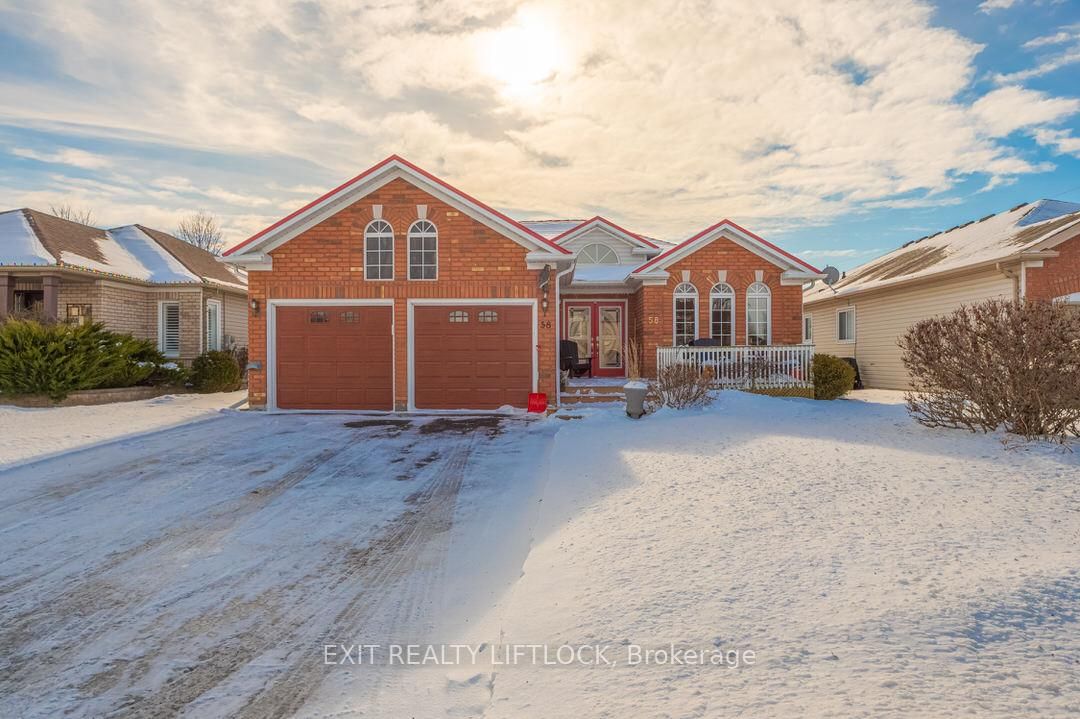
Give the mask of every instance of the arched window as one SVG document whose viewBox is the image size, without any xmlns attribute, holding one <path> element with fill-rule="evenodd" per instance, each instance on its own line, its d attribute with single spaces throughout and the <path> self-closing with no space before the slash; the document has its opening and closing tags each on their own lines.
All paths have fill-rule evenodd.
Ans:
<svg viewBox="0 0 1080 719">
<path fill-rule="evenodd" d="M 438 269 L 438 242 L 436 226 L 428 220 L 418 220 L 411 225 L 407 233 L 409 257 L 409 280 L 432 280 L 437 279 Z"/>
<path fill-rule="evenodd" d="M 674 337 L 674 342 L 676 346 L 688 345 L 697 335 L 697 305 L 698 293 L 696 287 L 688 282 L 683 282 L 676 287 L 674 295 L 674 311 L 673 315 Z"/>
<path fill-rule="evenodd" d="M 594 243 L 586 246 L 579 251 L 578 256 L 578 261 L 584 264 L 618 264 L 619 260 L 617 254 L 609 247 L 601 243 Z"/>
<path fill-rule="evenodd" d="M 735 293 L 731 286 L 725 283 L 718 283 L 710 290 L 710 321 L 711 337 L 720 341 L 720 345 L 729 346 L 735 345 L 735 328 L 734 317 Z"/>
<path fill-rule="evenodd" d="M 760 282 L 754 282 L 747 290 L 747 343 L 751 345 L 767 345 L 771 343 L 771 292 L 768 286 Z"/>
<path fill-rule="evenodd" d="M 376 219 L 369 223 L 365 229 L 364 235 L 365 279 L 370 280 L 389 280 L 394 278 L 394 234 L 391 225 L 383 219 Z"/>
</svg>

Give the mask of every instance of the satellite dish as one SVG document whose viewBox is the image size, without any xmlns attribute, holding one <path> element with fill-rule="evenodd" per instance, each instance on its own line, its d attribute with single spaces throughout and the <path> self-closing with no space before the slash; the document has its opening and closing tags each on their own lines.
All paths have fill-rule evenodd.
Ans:
<svg viewBox="0 0 1080 719">
<path fill-rule="evenodd" d="M 826 266 L 823 271 L 825 275 L 824 282 L 827 285 L 831 286 L 838 282 L 841 277 L 841 273 L 836 267 L 830 266 Z"/>
</svg>

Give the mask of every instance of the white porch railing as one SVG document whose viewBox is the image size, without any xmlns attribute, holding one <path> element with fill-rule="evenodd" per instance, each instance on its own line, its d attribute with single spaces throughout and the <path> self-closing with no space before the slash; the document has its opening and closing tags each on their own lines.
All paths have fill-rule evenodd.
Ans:
<svg viewBox="0 0 1080 719">
<path fill-rule="evenodd" d="M 715 385 L 725 388 L 759 388 L 812 387 L 811 364 L 814 353 L 814 345 L 784 345 L 750 346 L 737 346 L 705 347 L 657 347 L 657 363 L 658 371 L 675 364 L 691 364 L 703 372 L 711 372 Z"/>
</svg>

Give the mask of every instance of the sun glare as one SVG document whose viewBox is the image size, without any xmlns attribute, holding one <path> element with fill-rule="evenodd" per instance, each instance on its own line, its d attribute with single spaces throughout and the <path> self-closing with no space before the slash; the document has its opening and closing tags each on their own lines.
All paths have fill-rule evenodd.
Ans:
<svg viewBox="0 0 1080 719">
<path fill-rule="evenodd" d="M 536 9 L 524 9 L 519 11 L 510 24 L 492 32 L 482 39 L 480 46 L 480 61 L 483 71 L 497 83 L 504 94 L 524 99 L 535 97 L 539 92 L 543 83 L 553 77 L 559 69 L 562 58 L 560 42 L 552 20 Z"/>
</svg>

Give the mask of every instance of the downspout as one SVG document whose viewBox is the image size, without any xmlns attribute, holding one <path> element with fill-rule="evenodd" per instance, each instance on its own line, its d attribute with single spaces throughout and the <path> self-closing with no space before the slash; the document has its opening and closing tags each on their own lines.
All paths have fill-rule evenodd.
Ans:
<svg viewBox="0 0 1080 719">
<path fill-rule="evenodd" d="M 1013 287 L 1014 301 L 1017 301 L 1023 297 L 1025 289 L 1023 281 L 1023 274 L 1022 270 L 1019 278 L 1015 270 L 1004 267 L 1002 263 L 998 262 L 994 266 L 999 272 L 1009 279 L 1013 281 Z"/>
<path fill-rule="evenodd" d="M 554 280 L 555 286 L 555 304 L 556 360 L 556 407 L 561 407 L 561 397 L 562 393 L 561 380 L 561 318 L 560 283 L 561 278 L 574 270 L 576 262 L 572 262 L 566 270 L 556 273 Z"/>
</svg>

